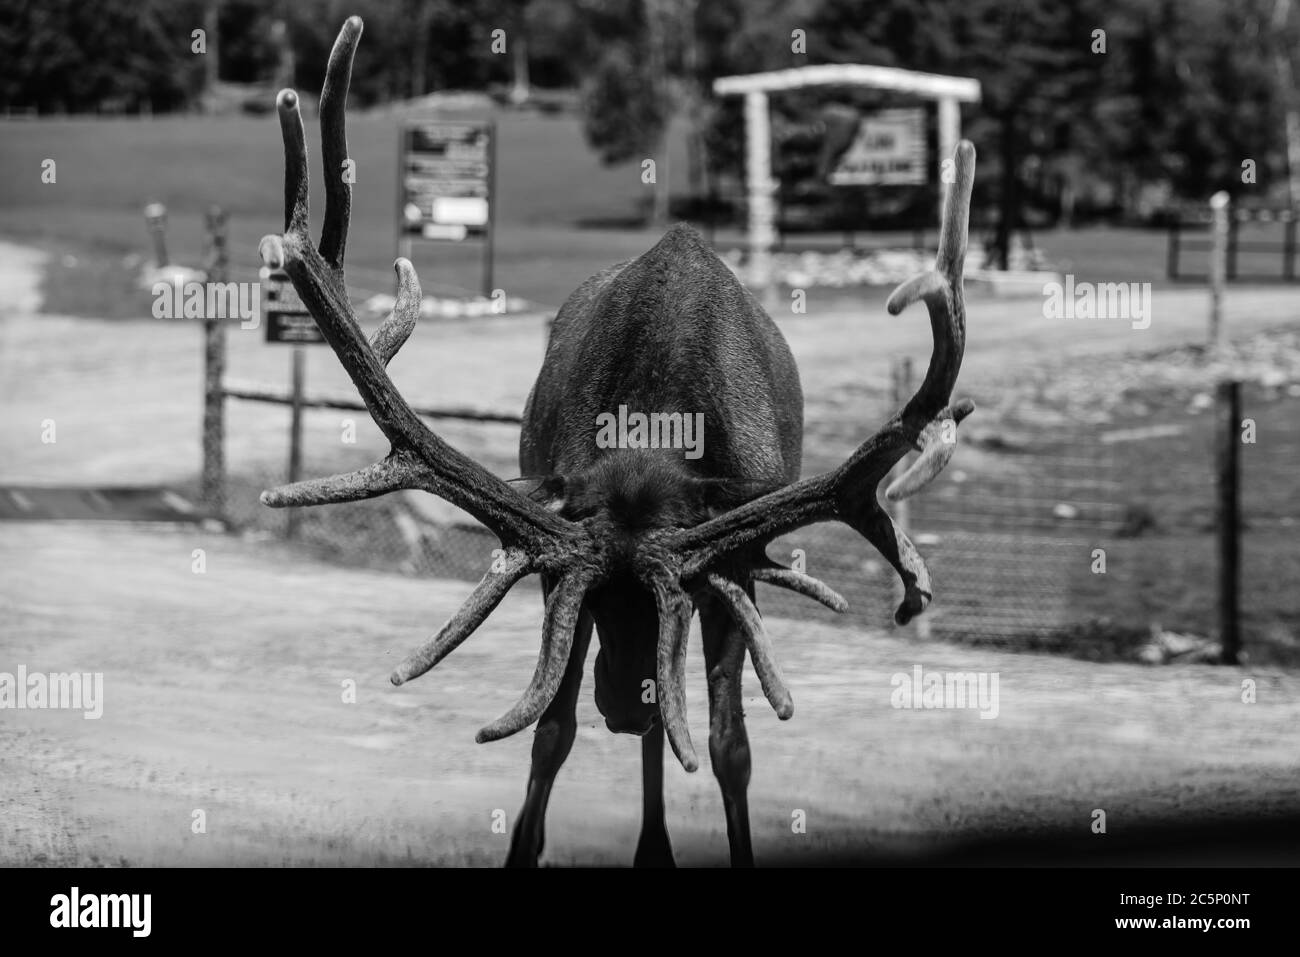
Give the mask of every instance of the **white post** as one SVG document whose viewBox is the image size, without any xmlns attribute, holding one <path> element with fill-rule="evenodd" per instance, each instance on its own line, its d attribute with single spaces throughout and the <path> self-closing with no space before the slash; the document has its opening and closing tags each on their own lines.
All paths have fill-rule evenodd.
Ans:
<svg viewBox="0 0 1300 957">
<path fill-rule="evenodd" d="M 746 163 L 749 245 L 750 249 L 749 284 L 761 302 L 766 302 L 770 295 L 771 271 L 771 251 L 775 242 L 775 213 L 774 194 L 776 185 L 771 175 L 769 103 L 767 93 L 760 91 L 750 91 L 745 94 Z"/>
<path fill-rule="evenodd" d="M 941 171 L 945 162 L 953 158 L 960 138 L 960 107 L 957 99 L 950 96 L 938 98 L 938 146 Z M 942 222 L 943 210 L 943 197 L 946 190 L 941 180 L 939 196 L 939 217 Z"/>
<path fill-rule="evenodd" d="M 1226 253 L 1229 230 L 1229 193 L 1220 190 L 1210 198 L 1212 221 L 1210 263 L 1210 302 L 1209 343 L 1212 348 L 1217 348 L 1222 342 L 1222 307 L 1226 274 Z"/>
</svg>

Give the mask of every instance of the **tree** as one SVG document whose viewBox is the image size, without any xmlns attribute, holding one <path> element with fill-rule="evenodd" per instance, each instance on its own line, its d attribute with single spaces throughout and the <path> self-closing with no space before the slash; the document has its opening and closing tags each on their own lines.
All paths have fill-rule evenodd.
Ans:
<svg viewBox="0 0 1300 957">
<path fill-rule="evenodd" d="M 668 166 L 666 148 L 668 126 L 678 103 L 671 74 L 680 72 L 680 37 L 692 27 L 682 20 L 687 4 L 680 0 L 617 0 L 613 3 L 590 6 L 584 19 L 591 65 L 583 81 L 584 133 L 605 164 L 650 160 L 654 162 L 654 185 L 650 224 L 665 225 L 668 215 Z"/>
<path fill-rule="evenodd" d="M 986 172 L 980 191 L 987 197 L 990 183 L 996 183 L 997 218 L 992 247 L 1001 268 L 1007 268 L 1012 234 L 1022 220 L 1022 168 L 1032 156 L 1036 161 L 1068 149 L 1070 107 L 1094 79 L 1092 66 L 1087 60 L 1089 34 L 1078 26 L 1086 17 L 1086 5 L 1070 7 L 1048 0 L 1020 0 L 1012 5 L 1002 0 L 885 0 L 867 5 L 845 0 L 824 0 L 810 21 L 810 55 L 826 61 L 870 63 L 945 74 L 972 76 L 981 82 L 982 98 L 966 130 L 981 148 L 981 166 Z"/>
<path fill-rule="evenodd" d="M 1241 191 L 1241 160 L 1252 157 L 1263 176 L 1282 167 L 1284 111 L 1266 36 L 1277 0 L 1081 0 L 1066 5 L 1050 0 L 877 0 L 869 5 L 850 0 L 821 0 L 809 23 L 809 56 L 828 62 L 863 62 L 974 77 L 982 83 L 983 100 L 967 112 L 966 132 L 980 147 L 983 176 L 977 186 L 977 203 L 998 209 L 993 244 L 999 263 L 1005 266 L 1012 232 L 1022 221 L 1027 198 L 1046 203 L 1054 192 L 1058 214 L 1078 193 L 1109 194 L 1112 208 L 1134 212 L 1145 187 L 1161 186 L 1174 195 L 1203 199 L 1218 188 Z"/>
<path fill-rule="evenodd" d="M 183 106 L 203 85 L 202 59 L 191 53 L 191 31 L 203 23 L 203 11 L 197 0 L 169 4 L 156 0 L 107 0 L 90 6 L 73 0 L 45 0 L 41 3 L 11 4 L 0 30 L 0 100 L 11 106 L 34 107 L 41 112 L 88 111 L 110 106 L 116 109 L 162 111 Z"/>
</svg>

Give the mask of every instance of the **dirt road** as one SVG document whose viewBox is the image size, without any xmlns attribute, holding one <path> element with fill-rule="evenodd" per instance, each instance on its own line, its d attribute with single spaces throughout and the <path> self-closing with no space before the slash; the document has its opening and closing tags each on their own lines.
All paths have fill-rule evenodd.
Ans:
<svg viewBox="0 0 1300 957">
<path fill-rule="evenodd" d="M 104 673 L 104 715 L 96 721 L 68 711 L 0 710 L 0 864 L 496 864 L 503 858 L 508 837 L 492 831 L 494 811 L 512 823 L 523 793 L 530 734 L 483 746 L 473 744 L 474 731 L 508 707 L 525 685 L 536 657 L 540 598 L 532 586 L 516 588 L 487 626 L 433 673 L 399 690 L 385 680 L 393 664 L 453 612 L 469 587 L 287 559 L 273 547 L 179 529 L 114 525 L 7 523 L 0 530 L 0 618 L 5 624 L 0 671 Z M 797 860 L 849 845 L 884 855 L 922 850 L 965 835 L 1023 834 L 1050 828 L 1086 835 L 1098 807 L 1115 835 L 1155 818 L 1206 813 L 1259 815 L 1300 806 L 1295 729 L 1300 721 L 1300 679 L 1293 675 L 1200 667 L 1151 669 L 911 643 L 894 637 L 774 619 L 770 624 L 796 704 L 793 720 L 778 722 L 749 675 L 747 709 L 755 762 L 751 799 L 756 856 Z M 634 739 L 607 733 L 591 701 L 589 679 L 581 701 L 578 742 L 554 792 L 546 861 L 629 864 L 639 822 L 639 750 Z M 689 776 L 673 763 L 667 773 L 669 829 L 683 864 L 726 864 L 722 806 L 707 766 L 707 721 L 698 634 L 692 636 L 688 697 L 691 724 L 705 767 Z M 924 670 L 998 672 L 1000 697 L 997 719 L 983 720 L 974 710 L 904 710 L 891 707 L 892 675 Z M 1241 703 L 1242 678 L 1256 681 L 1257 704 Z M 193 573 L 193 549 L 205 549 L 206 573 Z M 194 811 L 205 811 L 206 834 L 191 833 Z M 806 811 L 807 834 L 791 831 L 797 810 Z M 356 682 L 356 703 L 344 703 L 344 681 Z"/>
<path fill-rule="evenodd" d="M 200 460 L 202 329 L 194 320 L 99 321 L 35 313 L 39 253 L 0 241 L 0 339 L 0 483 L 167 483 L 195 476 Z M 804 315 L 774 313 L 801 369 L 809 434 L 807 457 L 847 455 L 885 410 L 890 363 L 903 354 L 913 356 L 919 376 L 930 350 L 930 327 L 921 306 L 892 318 L 883 309 L 885 289 L 861 298 L 813 290 Z M 1150 329 L 1133 329 L 1126 320 L 1049 320 L 1042 317 L 1042 298 L 998 300 L 971 296 L 966 354 L 959 391 L 990 407 L 1019 368 L 1068 355 L 1083 365 L 1096 356 L 1156 349 L 1202 338 L 1207 298 L 1202 289 L 1155 289 Z M 389 366 L 396 382 L 410 401 L 521 411 L 544 354 L 545 322 L 536 318 L 490 318 L 423 324 Z M 305 470 L 340 469 L 370 461 L 386 452 L 388 445 L 364 413 L 309 411 L 304 418 Z M 227 459 L 232 470 L 271 474 L 284 466 L 288 410 L 234 400 L 227 405 Z M 229 330 L 227 377 L 288 388 L 290 349 L 264 343 L 261 330 Z M 1227 295 L 1225 323 L 1234 335 L 1244 335 L 1294 319 L 1294 293 L 1274 286 Z M 438 426 L 448 441 L 508 475 L 517 475 L 517 428 L 448 421 Z M 328 346 L 307 348 L 307 391 L 353 396 L 355 391 Z M 51 418 L 57 426 L 57 443 L 42 443 L 42 423 Z M 342 420 L 356 422 L 356 444 L 342 444 Z M 141 315 L 148 314 L 148 297 L 141 293 Z"/>
</svg>

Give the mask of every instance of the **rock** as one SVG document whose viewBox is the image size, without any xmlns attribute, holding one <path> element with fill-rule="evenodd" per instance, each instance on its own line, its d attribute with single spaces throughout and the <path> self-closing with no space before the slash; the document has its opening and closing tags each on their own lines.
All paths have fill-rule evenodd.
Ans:
<svg viewBox="0 0 1300 957">
<path fill-rule="evenodd" d="M 1163 631 L 1159 635 L 1157 640 L 1170 658 L 1184 655 L 1201 648 L 1207 643 L 1206 639 L 1194 635 Z"/>
<path fill-rule="evenodd" d="M 1142 663 L 1150 665 L 1156 665 L 1165 663 L 1165 652 L 1162 646 L 1156 642 L 1152 642 L 1142 646 L 1137 653 L 1138 660 Z"/>
<path fill-rule="evenodd" d="M 1136 654 L 1140 662 L 1152 665 L 1176 662 L 1181 663 L 1217 663 L 1221 658 L 1222 650 L 1220 645 L 1203 636 L 1187 633 L 1177 633 L 1164 630 L 1158 624 L 1151 624 L 1151 640 L 1144 644 Z"/>
</svg>

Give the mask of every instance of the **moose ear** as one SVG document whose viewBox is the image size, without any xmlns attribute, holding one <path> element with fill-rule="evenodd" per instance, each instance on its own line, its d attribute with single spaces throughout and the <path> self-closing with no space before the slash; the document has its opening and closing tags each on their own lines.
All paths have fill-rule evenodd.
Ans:
<svg viewBox="0 0 1300 957">
<path fill-rule="evenodd" d="M 551 512 L 558 512 L 563 509 L 572 492 L 571 482 L 562 475 L 550 475 L 548 476 L 526 476 L 510 480 L 510 484 L 520 488 L 528 498 L 541 504 Z"/>
</svg>

